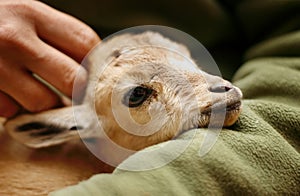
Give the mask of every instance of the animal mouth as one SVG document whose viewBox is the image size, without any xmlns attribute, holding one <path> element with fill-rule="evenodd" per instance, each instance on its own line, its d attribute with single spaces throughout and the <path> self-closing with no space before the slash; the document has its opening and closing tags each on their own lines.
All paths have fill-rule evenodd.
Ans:
<svg viewBox="0 0 300 196">
<path fill-rule="evenodd" d="M 236 101 L 238 102 L 235 102 L 231 104 L 226 107 L 226 112 L 230 112 L 235 110 L 239 110 L 241 106 L 241 101 Z"/>
<path fill-rule="evenodd" d="M 226 110 L 226 113 L 231 112 L 237 110 L 239 110 L 241 107 L 241 101 L 237 101 L 232 103 L 231 103 L 226 106 L 226 107 L 225 109 L 223 105 L 209 107 L 209 108 L 201 112 L 204 115 L 209 115 L 212 113 L 210 112 L 220 113 L 224 113 Z"/>
<path fill-rule="evenodd" d="M 226 127 L 230 126 L 236 122 L 241 111 L 241 108 L 242 104 L 240 100 L 238 100 L 228 104 L 225 108 L 225 104 L 220 104 L 216 106 L 213 106 L 202 112 L 201 111 L 202 116 L 201 118 L 205 120 L 198 124 L 198 127 L 206 127 L 210 125 L 212 127 L 217 126 L 217 127 L 221 126 Z M 214 120 L 210 121 L 212 116 Z"/>
</svg>

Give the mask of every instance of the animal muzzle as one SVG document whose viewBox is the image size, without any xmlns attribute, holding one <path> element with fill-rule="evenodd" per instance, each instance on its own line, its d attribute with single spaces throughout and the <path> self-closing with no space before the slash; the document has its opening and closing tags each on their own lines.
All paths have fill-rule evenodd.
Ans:
<svg viewBox="0 0 300 196">
<path fill-rule="evenodd" d="M 186 75 L 193 89 L 196 99 L 198 109 L 201 114 L 206 116 L 218 118 L 224 118 L 224 125 L 228 126 L 232 124 L 237 118 L 240 113 L 241 108 L 241 104 L 242 94 L 241 90 L 228 81 L 225 80 L 220 77 L 211 75 L 204 72 L 199 73 L 201 74 L 196 73 L 190 74 L 192 73 L 186 74 Z"/>
</svg>

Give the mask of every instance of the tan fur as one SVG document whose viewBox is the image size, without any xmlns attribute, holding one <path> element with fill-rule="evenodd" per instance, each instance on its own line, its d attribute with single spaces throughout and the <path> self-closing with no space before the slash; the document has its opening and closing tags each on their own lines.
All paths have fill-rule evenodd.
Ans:
<svg viewBox="0 0 300 196">
<path fill-rule="evenodd" d="M 187 50 L 182 46 L 161 37 L 159 34 L 148 33 L 141 35 L 136 35 L 131 37 L 132 40 L 143 40 L 142 37 L 148 37 L 145 46 L 152 44 L 148 42 L 152 36 L 153 40 L 163 40 L 162 43 L 155 43 L 157 47 L 145 47 L 135 48 L 122 53 L 122 49 L 118 54 L 118 57 L 112 60 L 107 68 L 102 73 L 96 85 L 96 89 L 95 108 L 103 123 L 103 127 L 106 133 L 113 141 L 122 146 L 129 149 L 138 150 L 150 145 L 171 139 L 175 136 L 183 129 L 187 130 L 193 128 L 200 127 L 204 127 L 208 125 L 209 118 L 203 116 L 201 124 L 195 124 L 187 125 L 188 118 L 193 116 L 188 113 L 196 113 L 193 115 L 198 115 L 201 111 L 210 107 L 216 102 L 221 102 L 220 98 L 229 100 L 222 100 L 228 104 L 230 99 L 233 101 L 240 100 L 241 94 L 237 87 L 233 94 L 227 94 L 226 97 L 212 98 L 208 90 L 209 83 L 221 83 L 233 87 L 230 83 L 220 78 L 198 71 L 190 71 L 189 68 L 197 67 L 190 56 Z M 162 126 L 160 130 L 153 134 L 146 136 L 139 136 L 129 133 L 121 128 L 116 121 L 111 109 L 112 90 L 120 91 L 122 95 L 122 87 L 126 87 L 127 84 L 142 84 L 150 87 L 156 91 L 157 95 L 152 97 L 140 107 L 130 109 L 131 118 L 137 123 L 141 124 L 145 124 L 151 120 L 149 113 L 149 104 L 156 102 L 162 103 L 167 113 L 166 124 Z M 229 127 L 236 121 L 240 111 L 237 111 L 226 115 L 224 125 Z M 169 49 L 177 48 L 181 53 L 180 55 Z M 179 90 L 178 95 L 173 92 L 177 87 Z M 120 104 L 115 107 L 127 107 Z M 124 40 L 127 35 L 118 39 Z M 180 125 L 181 121 L 185 125 Z M 102 106 L 108 106 L 108 109 Z"/>
</svg>

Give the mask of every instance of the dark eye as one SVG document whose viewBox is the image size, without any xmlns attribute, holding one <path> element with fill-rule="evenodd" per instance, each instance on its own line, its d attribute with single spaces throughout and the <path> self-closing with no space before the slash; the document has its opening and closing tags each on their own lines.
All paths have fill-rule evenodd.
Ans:
<svg viewBox="0 0 300 196">
<path fill-rule="evenodd" d="M 141 86 L 137 86 L 139 87 L 136 87 L 127 92 L 125 96 L 124 97 L 123 103 L 129 107 L 137 107 L 139 106 L 152 94 L 153 90 L 149 88 Z"/>
</svg>

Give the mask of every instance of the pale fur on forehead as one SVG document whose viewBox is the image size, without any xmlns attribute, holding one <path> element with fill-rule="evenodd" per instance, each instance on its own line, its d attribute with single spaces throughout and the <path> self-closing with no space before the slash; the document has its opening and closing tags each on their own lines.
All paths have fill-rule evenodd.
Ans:
<svg viewBox="0 0 300 196">
<path fill-rule="evenodd" d="M 87 60 L 89 65 L 90 73 L 94 73 L 99 72 L 99 65 L 103 67 L 105 65 L 122 54 L 128 52 L 128 50 L 135 49 L 140 47 L 151 46 L 159 47 L 179 53 L 187 59 L 192 59 L 189 50 L 183 45 L 175 42 L 165 37 L 158 33 L 150 31 L 148 31 L 141 34 L 129 34 L 129 33 L 116 36 L 103 41 L 99 46 L 94 49 L 92 53 L 90 53 Z"/>
<path fill-rule="evenodd" d="M 90 83 L 86 92 L 94 92 L 95 89 L 107 88 L 107 86 L 112 85 L 123 75 L 127 68 L 134 72 L 134 67 L 143 64 L 156 64 L 169 65 L 175 69 L 179 68 L 194 72 L 199 70 L 199 68 L 191 58 L 189 50 L 183 45 L 175 42 L 165 37 L 158 33 L 149 31 L 139 34 L 128 34 L 130 33 L 114 36 L 107 40 L 105 40 L 88 55 L 88 59 L 86 59 L 88 64 L 90 76 L 89 77 Z M 154 74 L 150 66 L 149 68 L 139 71 L 138 75 L 150 73 Z M 85 98 L 86 100 L 90 100 L 90 96 L 88 93 Z M 156 66 L 156 69 L 161 69 L 161 66 Z M 122 66 L 118 68 L 115 65 L 117 64 Z M 102 83 L 105 79 L 106 83 Z"/>
</svg>

